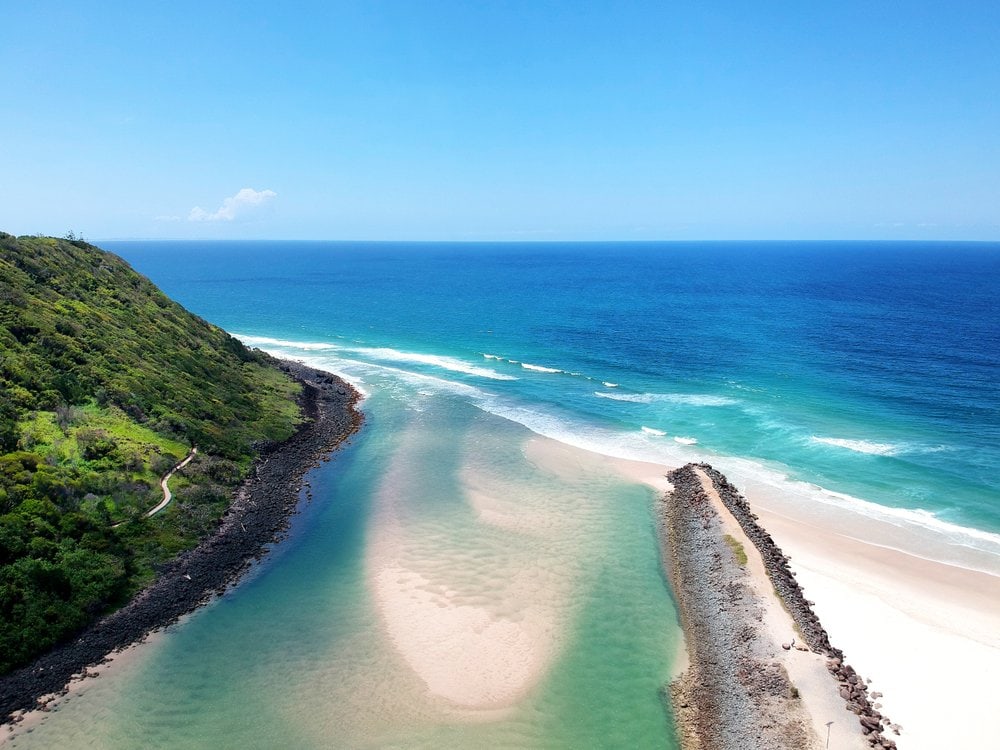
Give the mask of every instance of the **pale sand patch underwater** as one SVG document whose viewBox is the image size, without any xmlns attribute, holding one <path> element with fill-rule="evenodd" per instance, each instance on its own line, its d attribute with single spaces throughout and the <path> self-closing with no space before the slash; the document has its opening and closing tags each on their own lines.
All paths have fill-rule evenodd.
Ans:
<svg viewBox="0 0 1000 750">
<path fill-rule="evenodd" d="M 545 628 L 544 620 L 534 626 L 498 615 L 490 607 L 453 603 L 457 591 L 432 582 L 418 573 L 404 568 L 383 567 L 377 575 L 378 596 L 390 636 L 410 666 L 424 681 L 431 692 L 459 706 L 474 709 L 505 707 L 516 701 L 528 686 L 534 684 L 547 661 L 539 631 Z"/>
<path fill-rule="evenodd" d="M 449 520 L 437 519 L 414 499 L 414 468 L 407 457 L 421 434 L 415 431 L 405 436 L 380 488 L 366 556 L 370 583 L 383 627 L 403 661 L 423 682 L 431 699 L 441 699 L 470 718 L 496 718 L 496 711 L 516 705 L 547 673 L 564 640 L 579 564 L 566 553 L 574 547 L 556 538 L 577 535 L 580 524 L 569 517 L 575 498 L 571 490 L 539 497 L 538 490 L 507 475 L 501 485 L 467 460 L 458 473 L 465 507 L 452 507 Z"/>
</svg>

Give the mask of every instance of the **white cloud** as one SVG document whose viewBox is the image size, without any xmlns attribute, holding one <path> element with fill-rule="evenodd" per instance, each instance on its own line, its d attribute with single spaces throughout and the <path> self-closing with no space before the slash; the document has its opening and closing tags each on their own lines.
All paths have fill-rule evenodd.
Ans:
<svg viewBox="0 0 1000 750">
<path fill-rule="evenodd" d="M 267 202 L 276 197 L 277 193 L 271 190 L 257 191 L 251 188 L 243 188 L 233 196 L 225 198 L 219 209 L 214 212 L 209 212 L 197 206 L 190 210 L 188 221 L 232 221 L 239 215 L 244 213 Z"/>
</svg>

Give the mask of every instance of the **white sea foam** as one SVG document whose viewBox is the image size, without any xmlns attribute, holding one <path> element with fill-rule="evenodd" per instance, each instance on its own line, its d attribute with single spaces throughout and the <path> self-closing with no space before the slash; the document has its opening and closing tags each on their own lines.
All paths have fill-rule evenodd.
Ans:
<svg viewBox="0 0 1000 750">
<path fill-rule="evenodd" d="M 474 376 L 497 380 L 518 380 L 515 376 L 500 373 L 490 369 L 476 366 L 454 357 L 403 351 L 385 347 L 364 347 L 339 345 L 331 342 L 310 342 L 287 340 L 269 337 L 233 334 L 247 345 L 266 347 L 280 347 L 284 350 L 289 349 L 301 351 L 329 351 L 344 352 L 385 361 L 408 363 L 430 366 Z M 280 351 L 279 356 L 288 356 L 288 351 Z M 494 355 L 483 355 L 489 358 Z"/>
<path fill-rule="evenodd" d="M 506 400 L 466 384 L 381 364 L 344 357 L 342 353 L 347 352 L 394 361 L 433 365 L 444 369 L 495 379 L 516 379 L 451 358 L 363 347 L 349 348 L 326 342 L 300 342 L 260 336 L 236 335 L 246 343 L 260 346 L 279 356 L 294 357 L 317 369 L 335 372 L 367 395 L 365 377 L 384 376 L 464 397 L 483 410 L 521 424 L 535 433 L 581 448 L 610 456 L 677 466 L 692 460 L 708 459 L 738 482 L 747 479 L 769 485 L 783 495 L 802 496 L 804 500 L 840 507 L 862 515 L 914 530 L 922 529 L 953 548 L 965 547 L 985 554 L 1000 556 L 1000 534 L 954 524 L 922 509 L 893 508 L 789 478 L 786 474 L 753 460 L 694 452 L 695 438 L 677 436 L 671 441 L 652 441 L 641 436 L 652 434 L 647 430 L 634 433 L 618 432 L 582 423 L 574 423 L 545 412 L 517 406 Z M 595 392 L 595 396 L 627 402 L 644 403 L 666 402 L 697 406 L 722 406 L 739 403 L 731 398 L 698 394 L 615 393 Z M 812 442 L 874 455 L 891 455 L 896 452 L 947 450 L 947 446 L 908 447 L 895 444 L 814 436 Z M 978 564 L 970 564 L 973 569 L 996 573 Z"/>
<path fill-rule="evenodd" d="M 307 366 L 334 374 L 346 381 L 357 390 L 362 399 L 367 399 L 371 393 L 361 375 L 351 369 L 352 360 L 332 359 L 328 356 L 307 355 L 286 351 L 290 349 L 312 352 L 334 350 L 336 346 L 320 343 L 298 342 L 237 334 L 232 334 L 246 344 L 256 346 L 275 357 L 293 359 Z"/>
<path fill-rule="evenodd" d="M 697 394 L 680 394 L 640 393 L 636 394 L 596 391 L 593 395 L 602 398 L 625 402 L 649 404 L 656 403 L 669 403 L 701 407 L 724 406 L 736 404 L 736 400 L 728 397 Z"/>
<path fill-rule="evenodd" d="M 788 475 L 755 460 L 715 455 L 694 447 L 697 439 L 678 436 L 671 442 L 649 440 L 637 432 L 626 433 L 570 422 L 547 413 L 513 405 L 494 397 L 475 401 L 483 410 L 521 424 L 537 434 L 580 448 L 612 457 L 658 463 L 667 467 L 677 467 L 690 461 L 709 460 L 740 486 L 748 480 L 765 484 L 784 497 L 801 497 L 804 503 L 814 502 L 837 507 L 866 517 L 883 521 L 918 534 L 932 532 L 934 537 L 924 537 L 930 543 L 937 539 L 939 552 L 934 558 L 996 575 L 998 566 L 991 567 L 975 554 L 984 553 L 992 560 L 1000 556 L 1000 534 L 964 526 L 946 521 L 925 510 L 890 507 L 792 479 Z M 971 561 L 965 560 L 961 547 L 973 551 Z"/>
<path fill-rule="evenodd" d="M 529 363 L 515 359 L 488 353 L 482 353 L 485 359 L 509 363 L 515 365 L 519 365 L 524 369 L 535 372 L 551 374 L 565 374 L 579 377 L 583 377 L 582 373 Z M 593 380 L 594 378 L 586 376 L 588 380 Z"/>
<path fill-rule="evenodd" d="M 693 460 L 694 456 L 684 447 L 663 441 L 650 441 L 644 432 L 620 432 L 557 416 L 549 412 L 515 405 L 505 399 L 490 394 L 474 400 L 474 404 L 484 411 L 522 425 L 534 433 L 573 446 L 612 457 L 662 464 L 666 466 L 678 466 Z"/>
<path fill-rule="evenodd" d="M 615 388 L 620 387 L 618 383 L 609 382 L 607 381 L 603 381 L 602 384 L 606 387 L 611 388 Z"/>
<path fill-rule="evenodd" d="M 261 336 L 247 335 L 236 333 L 232 335 L 237 338 L 247 345 L 256 347 L 277 346 L 309 351 L 326 350 L 337 348 L 335 344 L 324 342 L 311 342 L 293 341 Z"/>
<path fill-rule="evenodd" d="M 641 426 L 641 432 L 651 435 L 658 436 L 664 436 L 667 434 L 665 431 L 645 426 Z"/>
<path fill-rule="evenodd" d="M 553 368 L 521 362 L 520 364 L 522 368 L 532 371 L 537 372 L 554 374 L 565 372 L 562 370 L 557 368 Z"/>
<path fill-rule="evenodd" d="M 435 394 L 448 393 L 472 399 L 481 399 L 490 395 L 474 386 L 428 374 L 414 372 L 389 365 L 375 363 L 345 357 L 334 351 L 320 355 L 293 355 L 286 351 L 274 348 L 265 348 L 264 351 L 278 357 L 292 358 L 301 363 L 313 368 L 333 373 L 341 377 L 357 389 L 363 398 L 368 398 L 374 389 L 385 388 L 386 378 L 391 378 L 391 382 L 403 383 L 416 389 L 416 393 L 425 394 L 427 388 L 431 388 Z M 405 398 L 406 394 L 401 392 L 400 397 Z"/>
<path fill-rule="evenodd" d="M 718 396 L 697 394 L 659 394 L 659 398 L 657 399 L 671 403 L 695 406 L 726 406 L 738 403 L 736 399 L 722 396 Z"/>
<path fill-rule="evenodd" d="M 811 436 L 810 441 L 816 443 L 838 447 L 861 453 L 872 455 L 884 455 L 889 456 L 899 454 L 902 450 L 901 446 L 889 443 L 881 443 L 864 440 L 859 440 Z"/>
<path fill-rule="evenodd" d="M 926 559 L 940 559 L 964 567 L 996 575 L 1000 568 L 979 563 L 970 563 L 956 558 L 962 556 L 955 548 L 964 548 L 1000 558 L 1000 534 L 960 525 L 942 519 L 933 513 L 923 509 L 898 508 L 880 504 L 789 477 L 785 472 L 778 468 L 746 458 L 713 456 L 710 461 L 738 485 L 750 482 L 766 485 L 784 497 L 796 498 L 795 505 L 812 502 L 847 510 L 858 515 L 916 532 L 933 532 L 933 537 L 926 537 L 929 546 L 936 542 L 942 543 L 942 548 L 951 548 L 951 555 L 933 555 Z M 921 556 L 918 551 L 909 548 L 903 551 Z"/>
<path fill-rule="evenodd" d="M 387 361 L 411 363 L 436 367 L 455 372 L 496 380 L 518 380 L 514 376 L 503 374 L 490 369 L 475 366 L 456 358 L 445 356 L 402 351 L 394 349 L 381 347 L 376 348 L 362 347 L 345 347 L 343 351 L 348 351 L 358 355 Z"/>
<path fill-rule="evenodd" d="M 599 391 L 595 391 L 594 394 L 596 397 L 618 401 L 638 403 L 651 403 L 650 394 L 627 394 L 611 393 Z"/>
<path fill-rule="evenodd" d="M 417 373 L 388 365 L 382 365 L 356 360 L 343 359 L 337 361 L 342 365 L 353 365 L 361 368 L 372 375 L 384 378 L 387 376 L 396 381 L 404 383 L 417 389 L 417 393 L 421 393 L 421 389 L 432 388 L 436 394 L 448 393 L 474 399 L 481 399 L 490 395 L 474 386 L 440 377 L 421 373 Z"/>
</svg>

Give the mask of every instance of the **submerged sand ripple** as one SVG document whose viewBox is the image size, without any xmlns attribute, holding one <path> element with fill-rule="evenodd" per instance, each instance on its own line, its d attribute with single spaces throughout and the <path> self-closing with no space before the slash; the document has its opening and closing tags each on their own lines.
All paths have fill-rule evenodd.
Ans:
<svg viewBox="0 0 1000 750">
<path fill-rule="evenodd" d="M 456 592 L 443 586 L 433 586 L 429 580 L 417 572 L 394 566 L 381 568 L 376 577 L 380 610 L 392 640 L 407 663 L 425 683 L 431 692 L 459 706 L 476 709 L 505 707 L 512 704 L 539 678 L 547 663 L 545 645 L 529 625 L 494 613 L 489 607 L 455 603 Z"/>
<path fill-rule="evenodd" d="M 455 496 L 444 511 L 438 504 L 440 497 L 422 497 L 418 477 L 424 470 L 419 453 L 419 430 L 404 436 L 381 486 L 367 551 L 368 576 L 381 624 L 399 657 L 425 685 L 431 703 L 440 698 L 453 708 L 478 714 L 511 708 L 546 676 L 566 630 L 579 568 L 578 546 L 565 541 L 574 535 L 574 522 L 555 523 L 577 500 L 571 488 L 534 497 L 528 484 L 517 487 L 524 464 L 501 480 L 470 459 L 456 473 Z"/>
</svg>

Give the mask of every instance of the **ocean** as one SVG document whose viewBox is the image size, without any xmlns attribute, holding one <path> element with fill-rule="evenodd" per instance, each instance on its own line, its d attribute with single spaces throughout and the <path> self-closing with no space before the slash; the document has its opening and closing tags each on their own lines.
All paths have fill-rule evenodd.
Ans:
<svg viewBox="0 0 1000 750">
<path fill-rule="evenodd" d="M 1000 243 L 733 242 L 675 243 L 544 243 L 156 242 L 104 242 L 181 304 L 253 346 L 342 374 L 365 394 L 366 425 L 345 451 L 311 475 L 312 493 L 284 543 L 240 586 L 142 648 L 114 678 L 96 680 L 13 747 L 325 747 L 676 747 L 661 689 L 676 669 L 680 638 L 675 607 L 662 575 L 651 508 L 656 491 L 614 471 L 614 458 L 670 466 L 708 459 L 740 486 L 762 488 L 806 514 L 840 513 L 891 524 L 912 553 L 998 574 L 1000 565 Z"/>
</svg>

